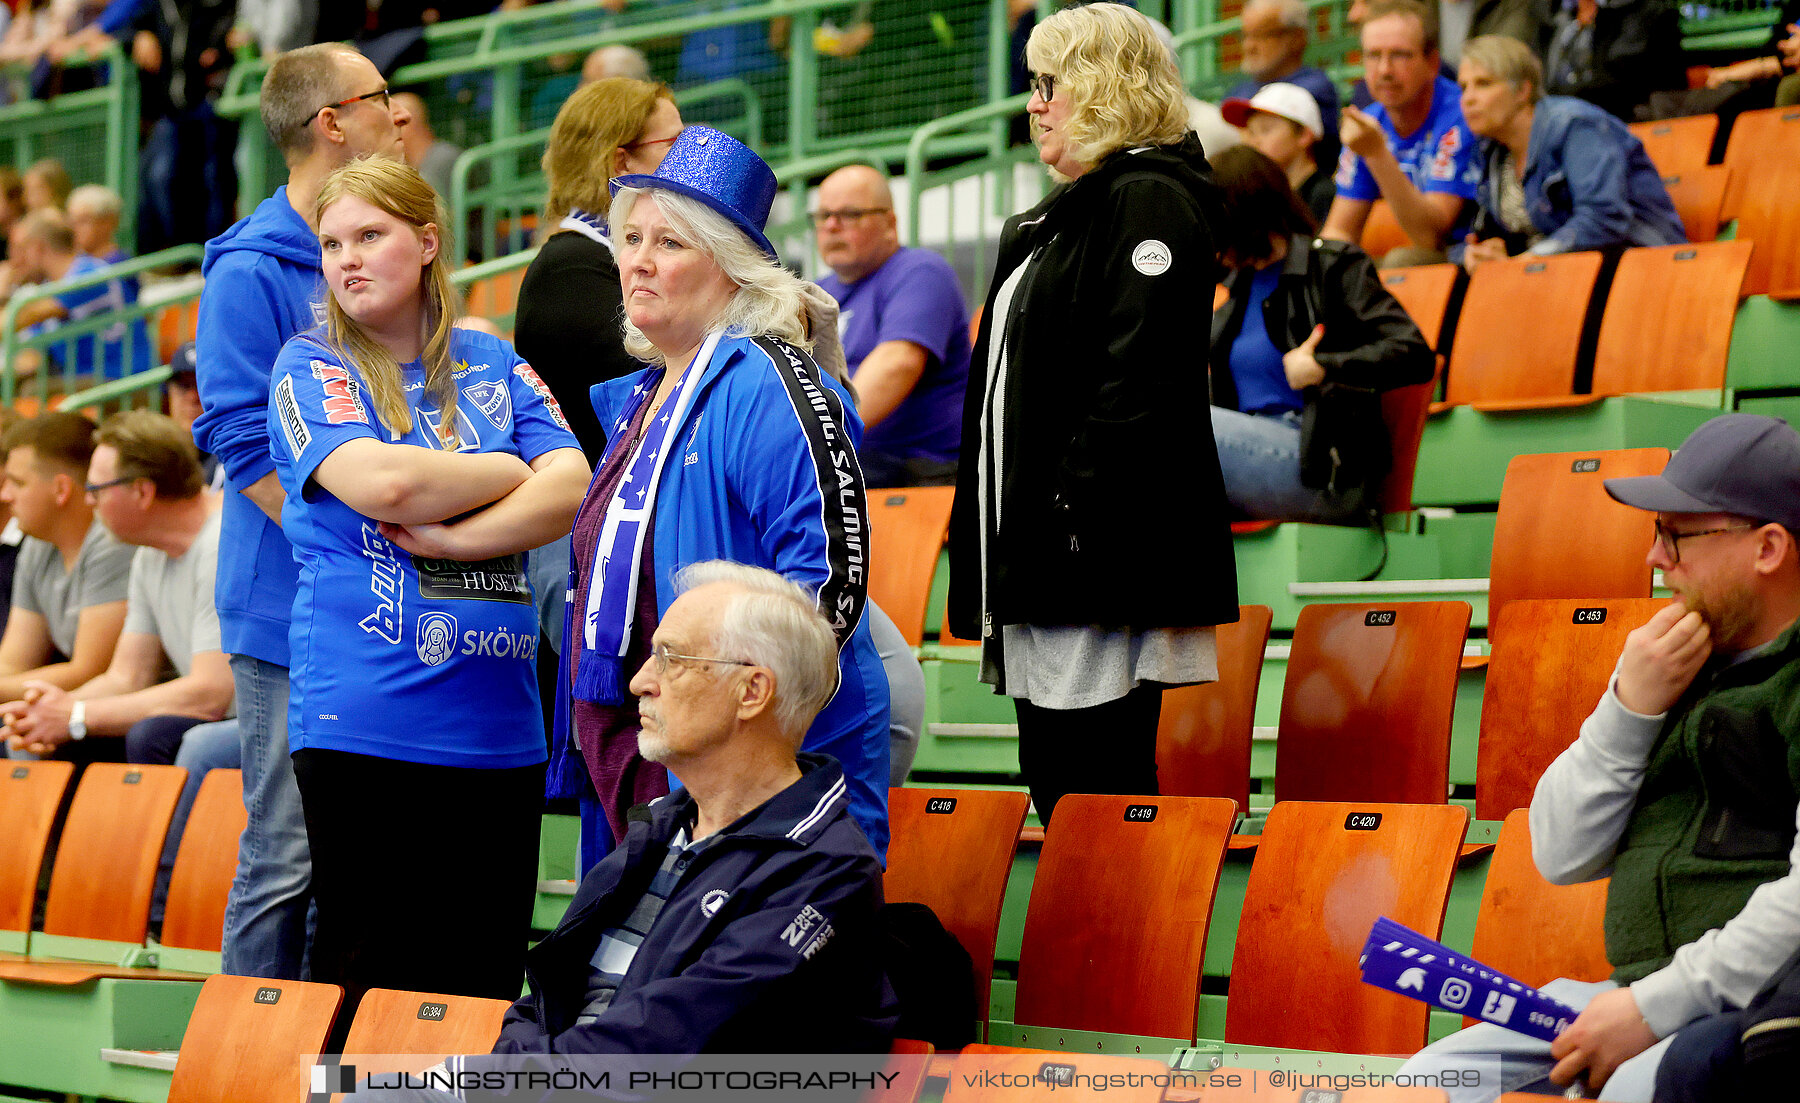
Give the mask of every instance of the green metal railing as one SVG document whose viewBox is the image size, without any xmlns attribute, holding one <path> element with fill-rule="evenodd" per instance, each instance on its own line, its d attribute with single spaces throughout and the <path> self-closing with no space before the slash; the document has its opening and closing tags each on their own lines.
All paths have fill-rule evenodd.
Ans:
<svg viewBox="0 0 1800 1103">
<path fill-rule="evenodd" d="M 199 285 L 179 294 L 155 297 L 77 320 L 65 320 L 53 328 L 29 334 L 19 332 L 19 318 L 30 305 L 167 266 L 200 263 L 203 251 L 199 245 L 186 245 L 118 263 L 74 279 L 22 290 L 11 298 L 0 313 L 0 401 L 10 405 L 24 390 L 35 396 L 41 409 L 49 404 L 52 394 L 61 394 L 64 407 L 72 408 L 109 403 L 159 385 L 169 376 L 167 370 L 160 370 L 155 320 L 163 310 L 197 299 Z M 108 347 L 116 345 L 128 374 L 117 380 L 100 380 L 77 370 L 82 340 L 93 341 L 92 361 L 103 361 Z M 35 374 L 22 385 L 16 371 L 24 361 L 36 362 Z M 128 371 L 144 346 L 149 371 Z"/>
<path fill-rule="evenodd" d="M 115 43 L 92 63 L 105 66 L 108 82 L 94 88 L 42 100 L 27 100 L 0 107 L 0 161 L 22 170 L 41 157 L 58 158 L 76 183 L 101 182 L 125 199 L 118 236 L 121 245 L 129 251 L 135 242 L 135 231 L 140 111 L 140 94 L 137 68 Z"/>
<path fill-rule="evenodd" d="M 548 188 L 539 163 L 551 128 L 545 127 L 522 134 L 506 137 L 464 150 L 453 167 L 451 193 L 446 199 L 451 225 L 462 230 L 459 243 L 466 259 L 490 258 L 524 244 L 517 230 L 527 216 L 542 207 Z M 742 105 L 738 115 L 712 123 L 755 148 L 763 147 L 763 110 L 754 89 L 742 80 L 731 79 L 704 84 L 675 94 L 675 102 L 687 113 L 697 104 L 731 99 Z"/>
</svg>

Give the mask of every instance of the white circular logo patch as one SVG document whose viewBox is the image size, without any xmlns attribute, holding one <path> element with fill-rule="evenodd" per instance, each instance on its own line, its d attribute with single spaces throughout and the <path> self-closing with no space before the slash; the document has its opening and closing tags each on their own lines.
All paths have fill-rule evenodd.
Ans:
<svg viewBox="0 0 1800 1103">
<path fill-rule="evenodd" d="M 703 915 L 710 918 L 716 914 L 725 902 L 729 895 L 728 890 L 714 889 L 705 894 L 700 906 Z"/>
<path fill-rule="evenodd" d="M 1172 253 L 1166 244 L 1156 239 L 1146 239 L 1137 245 L 1133 251 L 1131 259 L 1133 267 L 1140 273 L 1147 276 L 1157 276 L 1167 271 L 1172 263 Z"/>
</svg>

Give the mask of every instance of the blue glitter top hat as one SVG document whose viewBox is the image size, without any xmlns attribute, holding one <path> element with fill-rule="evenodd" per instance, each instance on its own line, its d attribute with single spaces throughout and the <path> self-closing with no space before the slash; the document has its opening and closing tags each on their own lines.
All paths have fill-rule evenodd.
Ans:
<svg viewBox="0 0 1800 1103">
<path fill-rule="evenodd" d="M 773 259 L 778 253 L 763 232 L 777 189 L 776 177 L 768 165 L 742 142 L 714 128 L 698 125 L 686 127 L 671 145 L 655 174 L 621 175 L 610 182 L 614 194 L 622 187 L 667 189 L 695 199 L 728 219 Z"/>
</svg>

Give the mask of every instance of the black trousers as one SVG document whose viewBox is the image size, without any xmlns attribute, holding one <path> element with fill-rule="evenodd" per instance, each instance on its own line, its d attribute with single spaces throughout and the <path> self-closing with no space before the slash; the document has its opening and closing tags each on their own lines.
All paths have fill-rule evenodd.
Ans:
<svg viewBox="0 0 1800 1103">
<path fill-rule="evenodd" d="M 1161 684 L 1141 684 L 1123 697 L 1088 708 L 1066 710 L 1045 708 L 1020 697 L 1014 700 L 1018 718 L 1020 766 L 1041 822 L 1048 826 L 1055 804 L 1067 793 L 1157 794 L 1155 747 L 1163 692 Z"/>
<path fill-rule="evenodd" d="M 376 987 L 515 1000 L 520 994 L 536 883 L 545 766 L 490 770 L 419 764 L 339 751 L 303 748 L 292 756 L 311 848 L 317 923 L 311 954 L 311 980 L 341 984 L 347 991 L 338 1022 L 347 1025 L 364 991 Z"/>
</svg>

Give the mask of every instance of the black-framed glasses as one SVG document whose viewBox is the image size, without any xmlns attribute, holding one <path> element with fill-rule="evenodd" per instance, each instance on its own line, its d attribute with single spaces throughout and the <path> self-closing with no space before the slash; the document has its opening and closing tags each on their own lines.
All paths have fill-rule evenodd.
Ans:
<svg viewBox="0 0 1800 1103">
<path fill-rule="evenodd" d="M 892 209 L 884 206 L 873 208 L 847 208 L 831 210 L 821 210 L 810 212 L 809 217 L 815 226 L 823 226 L 834 217 L 846 224 L 856 223 L 869 216 L 888 212 Z"/>
<path fill-rule="evenodd" d="M 1671 567 L 1680 564 L 1680 540 L 1731 532 L 1751 531 L 1762 526 L 1751 524 L 1742 524 L 1688 532 L 1683 532 L 1667 527 L 1660 519 L 1654 522 L 1655 539 L 1668 555 Z"/>
<path fill-rule="evenodd" d="M 665 645 L 658 645 L 651 651 L 657 675 L 661 677 L 666 676 L 671 660 L 695 663 L 712 663 L 750 667 L 760 665 L 751 662 L 713 657 L 690 655 L 674 652 Z"/>
<path fill-rule="evenodd" d="M 1041 101 L 1047 104 L 1053 101 L 1055 92 L 1056 82 L 1053 74 L 1039 74 L 1032 80 L 1032 85 Z"/>
<path fill-rule="evenodd" d="M 135 481 L 138 476 L 126 476 L 99 483 L 87 483 L 84 488 L 87 495 L 97 495 L 105 490 L 113 487 L 127 484 Z"/>
<path fill-rule="evenodd" d="M 379 98 L 384 109 L 391 110 L 391 91 L 389 87 L 385 86 L 378 90 L 325 105 L 313 113 L 315 117 L 324 110 L 340 108 L 360 102 Z"/>
</svg>

